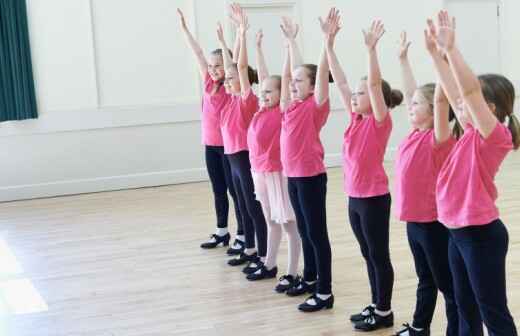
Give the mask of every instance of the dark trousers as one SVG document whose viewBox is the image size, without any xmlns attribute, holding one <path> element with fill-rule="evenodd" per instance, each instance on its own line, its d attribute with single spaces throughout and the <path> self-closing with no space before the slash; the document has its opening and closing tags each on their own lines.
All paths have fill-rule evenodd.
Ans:
<svg viewBox="0 0 520 336">
<path fill-rule="evenodd" d="M 516 327 L 507 305 L 506 282 L 506 275 L 505 266 L 508 247 L 508 233 L 503 223 L 498 219 L 489 224 L 482 226 L 471 226 L 459 229 L 450 230 L 451 238 L 449 248 L 449 259 L 454 281 L 454 291 L 459 313 L 459 321 L 460 335 L 475 336 L 483 335 L 482 326 L 482 320 L 487 327 L 489 336 L 517 336 Z"/>
<path fill-rule="evenodd" d="M 322 294 L 331 294 L 331 248 L 327 230 L 326 213 L 326 207 L 327 175 L 324 173 L 319 175 L 310 177 L 289 177 L 288 182 L 289 196 L 296 216 L 298 228 L 301 237 L 304 260 L 304 280 L 309 281 L 313 281 L 317 279 L 317 293 Z"/>
<path fill-rule="evenodd" d="M 437 221 L 433 222 L 423 223 L 407 222 L 407 232 L 408 240 L 414 260 L 417 275 L 419 281 L 416 294 L 417 295 L 416 306 L 413 321 L 413 326 L 419 328 L 429 329 L 431 324 L 435 309 L 438 290 L 443 294 L 446 305 L 447 328 L 446 333 L 447 336 L 458 336 L 458 314 L 454 296 L 451 271 L 450 270 L 448 257 L 449 231 L 445 226 Z"/>
<path fill-rule="evenodd" d="M 260 203 L 255 199 L 254 186 L 252 177 L 248 151 L 243 151 L 236 153 L 227 155 L 230 164 L 232 177 L 239 204 L 245 236 L 245 248 L 255 248 L 255 233 L 256 235 L 258 256 L 265 257 L 267 250 L 267 227 Z"/>
<path fill-rule="evenodd" d="M 371 289 L 372 303 L 375 303 L 378 310 L 387 311 L 391 309 L 391 302 L 394 278 L 394 273 L 390 258 L 389 247 L 389 222 L 391 202 L 391 197 L 389 193 L 381 196 L 362 198 L 349 197 L 349 202 L 348 209 L 350 224 L 360 246 L 361 252 L 366 262 Z"/>
<path fill-rule="evenodd" d="M 228 225 L 228 220 L 229 204 L 227 192 L 229 192 L 233 200 L 237 224 L 237 235 L 243 235 L 242 217 L 240 211 L 237 198 L 231 176 L 230 166 L 228 160 L 224 154 L 224 148 L 221 146 L 205 146 L 205 157 L 206 165 L 212 188 L 214 197 L 215 208 L 218 228 L 226 228 Z"/>
</svg>

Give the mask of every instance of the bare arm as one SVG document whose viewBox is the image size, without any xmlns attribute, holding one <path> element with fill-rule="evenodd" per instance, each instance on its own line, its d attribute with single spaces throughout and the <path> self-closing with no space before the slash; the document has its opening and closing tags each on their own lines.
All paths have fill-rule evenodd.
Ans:
<svg viewBox="0 0 520 336">
<path fill-rule="evenodd" d="M 256 36 L 256 51 L 257 67 L 259 82 L 260 85 L 269 75 L 268 69 L 262 48 L 262 44 L 263 34 L 262 30 L 259 30 Z"/>
<path fill-rule="evenodd" d="M 303 59 L 301 55 L 300 51 L 296 42 L 296 37 L 299 29 L 298 25 L 293 23 L 288 17 L 282 17 L 282 23 L 281 27 L 287 40 L 289 45 L 289 49 L 291 68 L 291 74 L 293 75 L 294 70 L 299 67 L 303 63 Z"/>
<path fill-rule="evenodd" d="M 449 104 L 448 100 L 440 83 L 438 83 L 435 88 L 434 101 L 434 132 L 436 143 L 440 144 L 444 142 L 450 138 L 451 132 L 449 124 Z"/>
<path fill-rule="evenodd" d="M 455 78 L 455 81 L 460 92 L 463 100 L 468 107 L 469 112 L 472 117 L 474 125 L 485 139 L 492 133 L 498 121 L 490 108 L 483 95 L 479 80 L 465 61 L 461 53 L 455 45 L 455 20 L 449 17 L 447 11 L 441 11 L 438 16 L 438 24 L 439 28 L 436 37 L 436 41 L 439 46 L 447 55 L 451 70 Z"/>
<path fill-rule="evenodd" d="M 399 57 L 401 71 L 401 75 L 403 83 L 404 89 L 404 95 L 405 101 L 407 106 L 411 106 L 412 98 L 417 88 L 417 83 L 414 76 L 408 57 L 408 50 L 411 42 L 407 41 L 407 36 L 405 30 L 401 34 Z"/>
<path fill-rule="evenodd" d="M 228 52 L 227 53 L 228 48 L 225 40 L 224 35 L 223 29 L 221 24 L 220 21 L 217 25 L 217 37 L 221 46 L 223 52 L 222 52 L 224 67 L 226 75 L 227 77 L 229 67 L 232 65 L 232 60 Z"/>
<path fill-rule="evenodd" d="M 367 83 L 367 87 L 370 100 L 375 119 L 379 122 L 384 121 L 388 112 L 388 108 L 385 102 L 382 90 L 382 79 L 376 50 L 375 48 L 379 40 L 384 33 L 384 25 L 379 21 L 374 21 L 368 32 L 363 31 L 365 38 L 365 43 L 367 47 L 369 59 L 368 61 L 369 67 Z"/>
<path fill-rule="evenodd" d="M 340 93 L 340 95 L 343 105 L 349 115 L 351 112 L 351 102 L 352 92 L 350 87 L 346 76 L 340 64 L 337 56 L 335 52 L 334 47 L 335 38 L 340 28 L 339 23 L 339 15 L 338 18 L 335 22 L 332 22 L 329 32 L 326 36 L 327 46 L 327 54 L 329 66 L 331 72 L 335 83 Z"/>
<path fill-rule="evenodd" d="M 239 30 L 240 38 L 240 48 L 238 60 L 238 65 L 237 65 L 240 83 L 241 89 L 241 93 L 242 97 L 246 97 L 246 94 L 250 91 L 251 85 L 249 79 L 248 68 L 247 43 L 246 34 L 249 27 L 247 17 L 245 13 L 241 12 L 240 20 L 241 19 Z"/>
<path fill-rule="evenodd" d="M 291 103 L 290 94 L 291 71 L 290 57 L 289 52 L 289 48 L 290 47 L 286 46 L 285 58 L 283 67 L 281 87 L 280 100 L 280 105 L 281 111 L 286 111 L 290 104 Z"/>
<path fill-rule="evenodd" d="M 424 30 L 425 43 L 426 47 L 432 58 L 438 77 L 443 88 L 444 93 L 447 97 L 448 101 L 455 111 L 459 101 L 460 97 L 459 91 L 449 65 L 446 58 L 438 48 L 434 38 L 436 31 L 435 27 L 432 21 L 428 19 L 428 30 Z"/>
<path fill-rule="evenodd" d="M 199 71 L 202 78 L 206 78 L 207 72 L 208 64 L 203 52 L 199 44 L 195 39 L 190 31 L 187 26 L 183 12 L 178 8 L 177 11 L 180 21 L 181 29 L 185 38 L 195 57 L 199 66 Z"/>
<path fill-rule="evenodd" d="M 240 47 L 240 36 L 239 32 L 240 20 L 240 15 L 242 10 L 240 6 L 236 3 L 234 3 L 230 5 L 230 12 L 229 17 L 231 20 L 235 28 L 236 34 L 232 53 L 233 55 L 233 61 L 234 63 L 238 63 L 238 58 Z"/>
</svg>

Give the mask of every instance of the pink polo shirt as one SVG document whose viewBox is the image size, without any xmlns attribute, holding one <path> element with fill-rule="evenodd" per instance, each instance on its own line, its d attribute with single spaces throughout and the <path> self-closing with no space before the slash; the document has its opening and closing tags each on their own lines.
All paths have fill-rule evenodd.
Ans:
<svg viewBox="0 0 520 336">
<path fill-rule="evenodd" d="M 464 134 L 454 147 L 440 171 L 438 178 L 436 192 L 439 221 L 451 228 L 458 228 L 488 224 L 499 217 L 499 213 L 495 203 L 498 195 L 494 180 L 495 175 L 508 152 L 513 148 L 512 137 L 508 127 L 498 122 L 495 128 L 487 139 L 483 138 L 477 130 L 471 126 L 466 127 Z"/>
<path fill-rule="evenodd" d="M 343 153 L 344 192 L 351 197 L 364 198 L 377 196 L 389 193 L 388 184 L 388 179 L 383 167 L 384 155 L 391 132 L 392 128 L 392 120 L 389 112 L 381 123 L 378 123 L 373 114 L 365 117 L 351 112 L 351 120 L 349 125 L 344 134 Z"/>
<path fill-rule="evenodd" d="M 221 111 L 230 100 L 230 95 L 226 93 L 223 85 L 213 81 L 208 73 L 204 79 L 204 90 L 203 94 L 201 126 L 202 126 L 202 144 L 210 146 L 223 146 L 223 140 L 220 127 L 220 115 Z M 212 95 L 215 85 L 220 85 L 216 92 Z"/>
<path fill-rule="evenodd" d="M 248 151 L 247 140 L 247 130 L 254 115 L 258 108 L 258 99 L 251 89 L 250 90 L 243 99 L 242 96 L 231 96 L 229 104 L 222 110 L 221 117 L 221 128 L 224 145 L 224 154 L 233 154 L 242 151 Z"/>
<path fill-rule="evenodd" d="M 434 129 L 420 131 L 416 129 L 411 132 L 399 145 L 396 161 L 394 200 L 394 210 L 398 218 L 403 221 L 412 222 L 432 222 L 437 220 L 436 198 L 435 191 L 438 174 L 442 165 L 457 141 L 451 137 L 440 144 L 436 144 Z"/>
<path fill-rule="evenodd" d="M 280 139 L 282 115 L 279 106 L 269 108 L 265 107 L 260 109 L 254 116 L 248 129 L 247 138 L 247 142 L 249 150 L 249 156 L 252 169 L 255 172 L 278 172 L 282 171 L 280 147 Z"/>
<path fill-rule="evenodd" d="M 304 100 L 292 103 L 282 116 L 281 145 L 281 157 L 284 174 L 289 177 L 304 177 L 315 176 L 325 172 L 324 159 L 324 150 L 319 136 L 320 132 L 326 121 L 330 112 L 330 106 L 328 98 L 321 106 L 317 105 L 314 95 L 311 95 Z"/>
</svg>

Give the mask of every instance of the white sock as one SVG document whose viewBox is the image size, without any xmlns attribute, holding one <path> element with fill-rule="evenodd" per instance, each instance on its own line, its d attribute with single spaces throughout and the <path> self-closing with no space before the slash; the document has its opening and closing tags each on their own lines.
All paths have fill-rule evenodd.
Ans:
<svg viewBox="0 0 520 336">
<path fill-rule="evenodd" d="M 245 242 L 245 236 L 243 235 L 236 235 L 236 239 L 242 242 Z"/>
<path fill-rule="evenodd" d="M 215 234 L 221 237 L 224 236 L 228 233 L 228 229 L 226 228 L 217 228 Z"/>
<path fill-rule="evenodd" d="M 409 326 L 416 331 L 421 331 L 424 329 L 422 328 L 417 328 L 413 326 Z"/>
<path fill-rule="evenodd" d="M 256 249 L 255 248 L 251 248 L 247 249 L 247 247 L 244 251 L 245 254 L 250 255 L 254 254 L 256 251 Z"/>
<path fill-rule="evenodd" d="M 375 309 L 375 312 L 377 315 L 385 317 L 390 315 L 392 312 L 391 310 L 385 311 L 381 311 L 377 309 Z"/>
<path fill-rule="evenodd" d="M 330 296 L 331 298 L 331 294 L 316 294 L 317 297 L 322 300 L 327 300 Z"/>
</svg>

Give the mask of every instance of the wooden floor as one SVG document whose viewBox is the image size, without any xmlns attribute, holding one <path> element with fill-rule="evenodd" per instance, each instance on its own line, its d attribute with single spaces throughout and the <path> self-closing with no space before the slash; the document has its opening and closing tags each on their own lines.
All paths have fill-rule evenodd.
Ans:
<svg viewBox="0 0 520 336">
<path fill-rule="evenodd" d="M 24 271 L 14 276 L 0 276 L 0 282 L 23 277 L 30 280 L 48 306 L 48 311 L 28 314 L 13 314 L 6 311 L 0 318 L 0 335 L 5 336 L 143 336 L 184 335 L 189 336 L 220 335 L 356 335 L 346 316 L 356 312 L 369 301 L 366 270 L 357 245 L 346 219 L 345 197 L 342 192 L 342 175 L 340 169 L 331 169 L 329 173 L 328 212 L 329 229 L 333 250 L 333 289 L 336 299 L 334 309 L 308 315 L 297 311 L 296 306 L 303 298 L 290 298 L 272 291 L 276 281 L 247 282 L 239 270 L 227 266 L 223 249 L 204 251 L 197 246 L 213 230 L 214 218 L 209 183 L 201 183 L 0 204 L 0 234 L 10 247 Z M 510 232 L 510 249 L 508 261 L 508 287 L 510 307 L 514 316 L 520 318 L 520 191 L 520 154 L 512 154 L 508 159 L 498 177 L 502 218 Z M 393 219 L 391 226 L 391 254 L 396 276 L 393 299 L 396 327 L 410 319 L 414 308 L 416 279 L 403 224 Z M 445 322 L 441 298 L 433 323 L 431 335 L 442 335 Z M 284 271 L 286 244 L 284 240 L 279 259 L 279 266 Z M 371 335 L 391 335 L 391 328 Z"/>
</svg>

